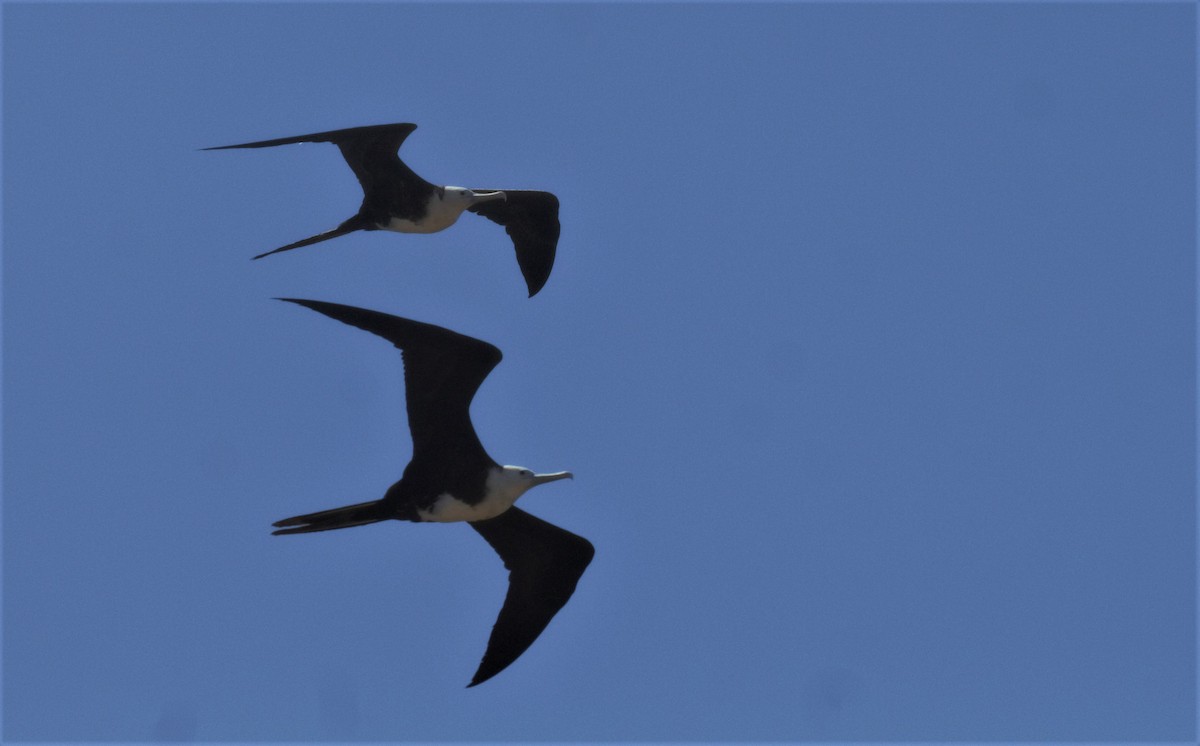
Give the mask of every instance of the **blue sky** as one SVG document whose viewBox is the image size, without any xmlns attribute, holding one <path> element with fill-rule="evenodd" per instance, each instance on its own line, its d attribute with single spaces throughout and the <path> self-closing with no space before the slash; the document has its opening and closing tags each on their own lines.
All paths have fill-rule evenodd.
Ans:
<svg viewBox="0 0 1200 746">
<path fill-rule="evenodd" d="M 3 5 L 4 740 L 149 740 L 1191 740 L 1195 735 L 1196 18 L 1194 4 L 402 5 Z M 270 537 L 273 519 L 382 496 L 409 458 L 399 354 L 372 336 L 270 298 L 304 297 L 358 305 L 446 326 L 499 345 L 506 357 L 481 388 L 472 412 L 483 442 L 497 460 L 577 476 L 522 497 L 523 509 L 592 540 L 598 554 L 570 603 L 519 662 L 486 685 L 465 691 L 506 590 L 500 561 L 468 527 L 390 523 L 311 536 Z M 415 171 L 440 184 L 549 189 L 561 197 L 563 234 L 548 286 L 528 300 L 504 231 L 471 215 L 437 236 L 361 233 L 252 263 L 250 256 L 334 226 L 358 209 L 358 186 L 333 146 L 199 153 L 204 147 L 397 120 L 419 123 L 401 152 Z"/>
</svg>

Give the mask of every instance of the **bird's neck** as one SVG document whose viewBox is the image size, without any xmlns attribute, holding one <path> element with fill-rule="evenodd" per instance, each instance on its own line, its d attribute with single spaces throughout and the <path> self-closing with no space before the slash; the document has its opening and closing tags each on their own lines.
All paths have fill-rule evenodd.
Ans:
<svg viewBox="0 0 1200 746">
<path fill-rule="evenodd" d="M 532 485 L 529 481 L 519 477 L 517 471 L 500 467 L 492 467 L 488 473 L 485 485 L 485 502 L 493 502 L 499 505 L 504 505 L 505 509 L 512 506 Z"/>
</svg>

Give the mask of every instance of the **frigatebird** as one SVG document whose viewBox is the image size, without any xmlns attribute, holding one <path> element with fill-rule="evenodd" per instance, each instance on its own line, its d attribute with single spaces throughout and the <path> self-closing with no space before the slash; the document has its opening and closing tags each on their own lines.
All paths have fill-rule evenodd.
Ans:
<svg viewBox="0 0 1200 746">
<path fill-rule="evenodd" d="M 417 126 L 411 122 L 359 127 L 232 145 L 204 148 L 208 150 L 270 147 L 280 145 L 311 142 L 335 143 L 362 186 L 364 197 L 358 213 L 333 229 L 258 255 L 254 259 L 320 242 L 360 230 L 389 230 L 404 233 L 435 233 L 453 225 L 465 209 L 481 215 L 505 227 L 514 244 L 517 259 L 531 298 L 544 286 L 552 270 L 560 233 L 559 202 L 555 195 L 547 191 L 478 189 L 434 185 L 417 175 L 398 157 L 398 149 Z"/>
<path fill-rule="evenodd" d="M 408 420 L 413 444 L 412 457 L 399 481 L 390 487 L 382 499 L 288 518 L 275 522 L 276 534 L 296 534 L 352 527 L 390 519 L 420 522 L 466 522 L 493 547 L 510 573 L 508 592 L 478 669 L 468 687 L 480 684 L 506 668 L 532 644 L 571 596 L 595 552 L 589 541 L 516 508 L 513 503 L 531 487 L 574 476 L 568 471 L 540 474 L 518 466 L 500 465 L 486 453 L 470 421 L 469 406 L 479 386 L 501 359 L 501 350 L 488 343 L 433 325 L 356 307 L 311 300 L 282 298 L 383 337 L 402 351 Z"/>
</svg>

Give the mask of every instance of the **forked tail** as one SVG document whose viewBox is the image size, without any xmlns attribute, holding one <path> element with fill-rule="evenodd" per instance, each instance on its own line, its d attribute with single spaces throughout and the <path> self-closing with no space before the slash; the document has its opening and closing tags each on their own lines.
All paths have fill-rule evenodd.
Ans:
<svg viewBox="0 0 1200 746">
<path fill-rule="evenodd" d="M 287 518 L 272 524 L 280 530 L 272 531 L 273 535 L 280 535 L 323 531 L 364 525 L 384 520 L 389 517 L 382 508 L 378 500 Z"/>
</svg>

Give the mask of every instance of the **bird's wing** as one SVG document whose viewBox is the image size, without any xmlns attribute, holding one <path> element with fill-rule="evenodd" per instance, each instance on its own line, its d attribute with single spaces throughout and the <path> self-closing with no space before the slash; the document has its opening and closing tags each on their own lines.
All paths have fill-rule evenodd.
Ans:
<svg viewBox="0 0 1200 746">
<path fill-rule="evenodd" d="M 252 258 L 256 260 L 269 255 L 306 246 L 341 236 L 359 230 L 374 228 L 360 215 L 356 215 L 333 229 L 272 250 L 256 256 Z"/>
<path fill-rule="evenodd" d="M 373 333 L 390 341 L 401 350 L 404 364 L 408 418 L 413 442 L 413 460 L 417 461 L 429 455 L 442 457 L 449 451 L 490 460 L 479 441 L 469 417 L 469 405 L 481 383 L 502 358 L 500 350 L 491 344 L 433 325 L 351 306 L 312 300 L 280 298 L 307 307 L 330 317 Z"/>
<path fill-rule="evenodd" d="M 541 191 L 517 190 L 473 190 L 478 191 L 505 191 L 507 200 L 491 200 L 475 204 L 467 209 L 505 227 L 513 242 L 521 271 L 526 281 L 530 298 L 543 287 L 552 271 L 560 232 L 559 211 L 559 201 L 552 193 Z"/>
<path fill-rule="evenodd" d="M 271 147 L 280 145 L 313 142 L 329 142 L 337 145 L 346 161 L 355 174 L 365 192 L 399 183 L 414 189 L 423 185 L 432 191 L 433 186 L 419 177 L 399 159 L 397 152 L 407 137 L 418 127 L 414 123 L 397 123 L 349 128 L 310 134 L 233 145 L 205 148 L 204 150 Z"/>
<path fill-rule="evenodd" d="M 589 541 L 513 507 L 493 519 L 469 523 L 497 552 L 510 572 L 507 595 L 491 634 L 485 654 L 469 686 L 475 686 L 494 676 L 515 661 L 538 637 L 558 611 L 567 603 L 594 554 L 594 547 Z"/>
<path fill-rule="evenodd" d="M 202 150 L 210 150 L 271 147 L 280 145 L 313 142 L 326 142 L 338 144 L 354 141 L 363 142 L 377 142 L 390 148 L 391 152 L 396 152 L 408 135 L 415 131 L 418 125 L 410 123 L 389 124 L 365 126 L 238 144 L 205 148 Z"/>
</svg>

